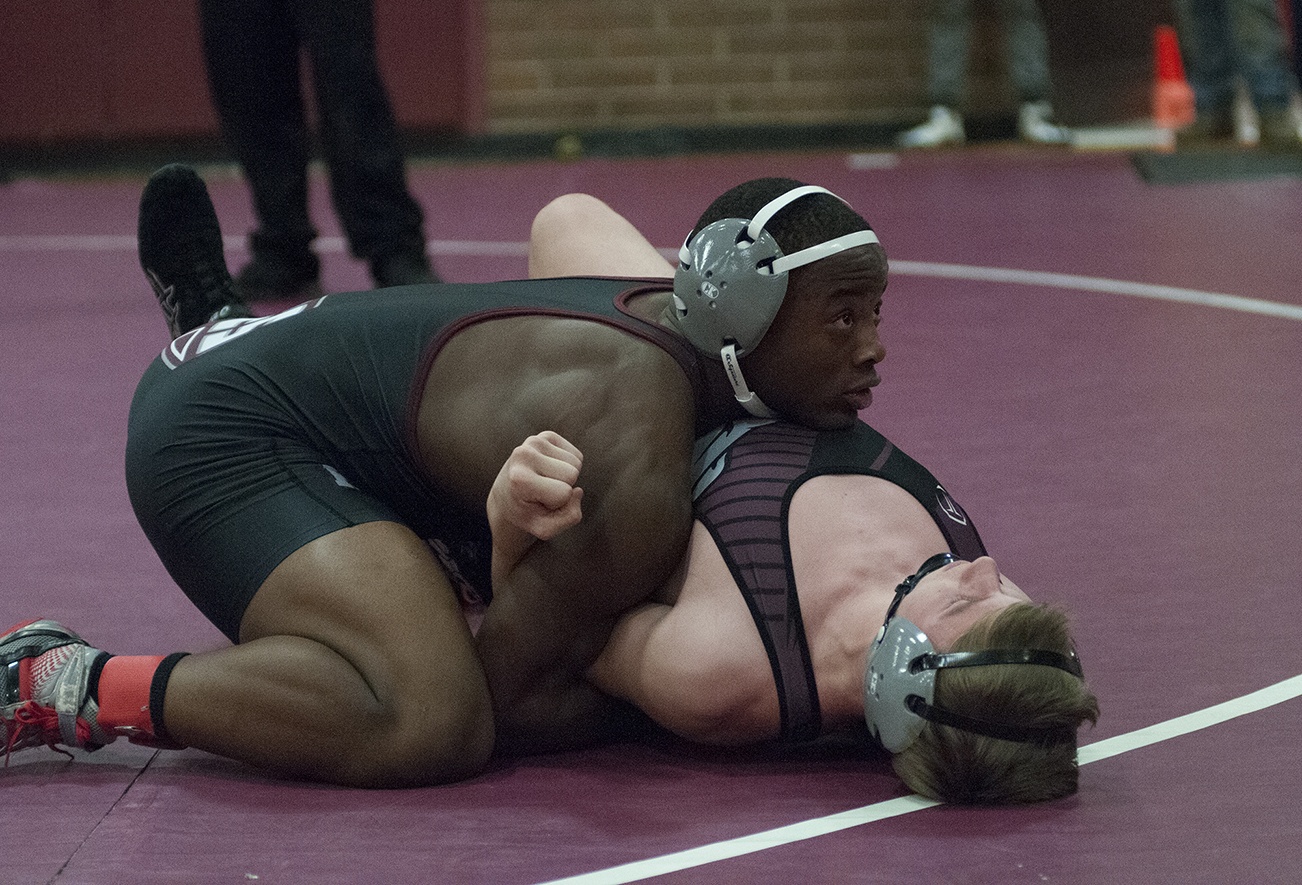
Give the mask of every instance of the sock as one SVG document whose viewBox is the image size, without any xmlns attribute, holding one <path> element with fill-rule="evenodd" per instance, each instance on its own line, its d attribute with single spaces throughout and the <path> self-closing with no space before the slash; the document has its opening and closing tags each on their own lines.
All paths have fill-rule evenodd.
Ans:
<svg viewBox="0 0 1302 885">
<path fill-rule="evenodd" d="M 98 681 L 98 725 L 107 732 L 127 735 L 132 742 L 157 747 L 180 748 L 166 733 L 161 720 L 162 694 L 172 670 L 183 655 L 153 656 L 119 656 L 110 657 L 102 666 Z"/>
</svg>

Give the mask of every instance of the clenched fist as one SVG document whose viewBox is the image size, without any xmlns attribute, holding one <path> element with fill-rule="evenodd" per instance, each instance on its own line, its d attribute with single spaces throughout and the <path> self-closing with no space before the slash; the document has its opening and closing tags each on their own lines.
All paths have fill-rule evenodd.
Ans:
<svg viewBox="0 0 1302 885">
<path fill-rule="evenodd" d="M 577 486 L 583 458 L 579 449 L 554 431 L 543 431 L 529 437 L 513 450 L 496 477 L 488 498 L 488 515 L 495 536 L 511 527 L 542 540 L 548 540 L 581 521 L 583 490 Z"/>
</svg>

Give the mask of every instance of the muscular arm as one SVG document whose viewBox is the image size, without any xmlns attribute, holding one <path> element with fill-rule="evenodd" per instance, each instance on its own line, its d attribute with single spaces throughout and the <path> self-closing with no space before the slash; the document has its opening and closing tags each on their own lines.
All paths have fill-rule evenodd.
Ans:
<svg viewBox="0 0 1302 885">
<path fill-rule="evenodd" d="M 493 698 L 500 752 L 528 752 L 576 746 L 603 737 L 626 720 L 628 709 L 587 682 L 583 676 L 604 645 L 619 613 L 648 598 L 670 575 L 682 556 L 691 523 L 688 480 L 692 422 L 683 387 L 659 385 L 650 389 L 622 388 L 622 395 L 597 404 L 597 412 L 564 427 L 564 436 L 577 442 L 583 453 L 584 520 L 549 540 L 532 543 L 515 562 L 495 565 L 494 600 L 476 637 Z"/>
<path fill-rule="evenodd" d="M 491 577 L 494 584 L 503 582 L 537 540 L 550 540 L 582 520 L 582 489 L 577 485 L 582 464 L 582 453 L 569 441 L 550 430 L 529 437 L 513 450 L 494 482 L 487 501 L 487 514 L 492 535 Z"/>
<path fill-rule="evenodd" d="M 777 698 L 764 651 L 744 604 L 706 529 L 698 525 L 693 531 L 688 558 L 672 587 L 679 592 L 673 606 L 653 601 L 636 607 L 619 618 L 603 651 L 588 672 L 589 679 L 603 691 L 634 704 L 658 724 L 684 738 L 702 743 L 730 745 L 762 741 L 776 736 L 779 720 Z"/>
</svg>

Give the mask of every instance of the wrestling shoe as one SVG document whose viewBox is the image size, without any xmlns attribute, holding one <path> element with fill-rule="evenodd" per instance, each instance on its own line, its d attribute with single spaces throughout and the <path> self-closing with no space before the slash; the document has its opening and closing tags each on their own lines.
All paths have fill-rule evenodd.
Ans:
<svg viewBox="0 0 1302 885">
<path fill-rule="evenodd" d="M 59 745 L 94 751 L 117 737 L 101 729 L 97 721 L 98 705 L 89 698 L 89 680 L 93 663 L 103 652 L 90 647 L 77 635 L 50 620 L 37 620 L 15 627 L 0 638 L 0 716 L 4 724 L 6 764 L 12 752 L 43 744 L 69 756 Z"/>
<path fill-rule="evenodd" d="M 156 171 L 148 181 L 141 198 L 138 223 L 138 246 L 140 262 L 162 309 L 173 339 L 211 320 L 253 316 L 235 288 L 224 258 L 221 230 L 205 185 L 192 168 L 179 164 L 171 164 Z"/>
</svg>

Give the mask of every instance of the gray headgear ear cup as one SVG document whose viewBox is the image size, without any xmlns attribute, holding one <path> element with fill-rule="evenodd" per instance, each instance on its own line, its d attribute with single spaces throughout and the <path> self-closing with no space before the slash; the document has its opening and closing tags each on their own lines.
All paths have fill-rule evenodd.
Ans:
<svg viewBox="0 0 1302 885">
<path fill-rule="evenodd" d="M 1077 655 L 1034 649 L 989 649 L 980 651 L 937 654 L 931 641 L 915 624 L 904 618 L 894 617 L 882 627 L 870 648 L 864 683 L 864 712 L 869 731 L 889 752 L 898 753 L 908 748 L 930 721 L 976 734 L 1012 741 L 1045 745 L 1075 741 L 1075 728 L 1062 725 L 1035 726 L 989 721 L 936 707 L 934 702 L 936 674 L 939 669 L 1007 665 L 1047 666 L 1062 670 L 1077 678 L 1083 678 L 1083 672 Z"/>
<path fill-rule="evenodd" d="M 904 618 L 896 617 L 882 628 L 870 650 L 864 685 L 864 711 L 870 734 L 879 740 L 885 749 L 893 753 L 903 752 L 914 741 L 926 726 L 926 720 L 911 709 L 907 702 L 910 695 L 917 695 L 930 705 L 934 698 L 936 670 L 930 668 L 915 670 L 910 666 L 917 658 L 935 652 L 931 641 L 916 625 Z"/>
<path fill-rule="evenodd" d="M 879 242 L 872 230 L 857 231 L 786 256 L 765 226 L 780 209 L 801 198 L 818 192 L 836 196 L 820 186 L 802 186 L 786 192 L 764 205 L 752 219 L 722 219 L 705 226 L 681 247 L 674 286 L 675 317 L 678 328 L 693 346 L 717 359 L 725 346 L 733 344 L 735 357 L 753 351 L 769 329 L 785 298 L 789 270 L 854 247 Z"/>
<path fill-rule="evenodd" d="M 692 344 L 709 355 L 716 356 L 727 343 L 735 343 L 740 354 L 751 351 L 768 331 L 785 297 L 787 276 L 761 272 L 760 268 L 773 262 L 783 254 L 773 237 L 763 229 L 754 241 L 745 234 L 750 221 L 743 219 L 723 219 L 703 227 L 682 250 L 674 285 L 675 308 L 679 328 Z"/>
</svg>

